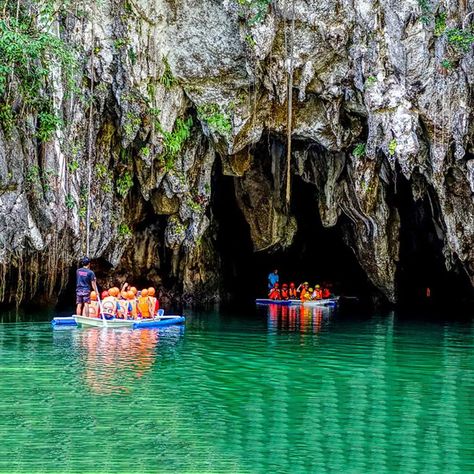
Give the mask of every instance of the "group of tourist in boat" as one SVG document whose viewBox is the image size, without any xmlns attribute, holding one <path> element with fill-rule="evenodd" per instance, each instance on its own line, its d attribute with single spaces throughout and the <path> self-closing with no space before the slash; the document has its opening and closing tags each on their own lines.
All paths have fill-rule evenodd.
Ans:
<svg viewBox="0 0 474 474">
<path fill-rule="evenodd" d="M 308 282 L 301 283 L 297 288 L 294 282 L 288 283 L 283 283 L 280 288 L 278 269 L 276 269 L 268 275 L 268 298 L 272 300 L 294 300 L 299 299 L 302 301 L 308 301 L 325 299 L 333 297 L 331 290 L 330 285 L 326 284 L 322 285 L 317 284 L 313 287 L 310 287 Z"/>
<path fill-rule="evenodd" d="M 81 260 L 81 266 L 76 273 L 76 314 L 92 318 L 123 319 L 146 319 L 153 318 L 157 315 L 159 308 L 159 301 L 156 296 L 156 292 L 153 287 L 145 288 L 140 291 L 135 287 L 130 285 L 126 282 L 119 288 L 115 286 L 102 292 L 99 299 L 99 292 L 94 272 L 90 268 L 90 260 L 86 257 Z"/>
</svg>

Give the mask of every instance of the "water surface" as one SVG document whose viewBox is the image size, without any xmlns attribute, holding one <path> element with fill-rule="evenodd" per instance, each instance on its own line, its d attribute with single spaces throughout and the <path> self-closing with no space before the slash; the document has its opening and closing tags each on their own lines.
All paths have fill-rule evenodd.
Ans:
<svg viewBox="0 0 474 474">
<path fill-rule="evenodd" d="M 212 312 L 188 312 L 187 326 L 156 330 L 52 328 L 47 322 L 0 323 L 0 471 L 5 473 L 102 472 L 136 473 L 149 472 L 328 472 L 373 473 L 395 472 L 458 473 L 474 472 L 474 326 L 471 320 L 455 322 L 400 317 L 393 313 L 371 316 L 342 315 L 322 308 L 303 309 L 272 307 L 231 314 Z"/>
</svg>

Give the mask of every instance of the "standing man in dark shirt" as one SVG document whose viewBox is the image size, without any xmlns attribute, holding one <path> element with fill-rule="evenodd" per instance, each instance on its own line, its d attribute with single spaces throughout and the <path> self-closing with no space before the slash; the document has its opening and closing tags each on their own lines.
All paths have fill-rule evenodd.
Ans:
<svg viewBox="0 0 474 474">
<path fill-rule="evenodd" d="M 76 311 L 77 315 L 89 316 L 89 311 L 90 296 L 92 288 L 97 294 L 99 294 L 96 282 L 96 278 L 94 272 L 90 268 L 90 262 L 89 258 L 85 257 L 81 260 L 81 268 L 78 269 L 76 273 L 76 302 L 77 306 Z"/>
</svg>

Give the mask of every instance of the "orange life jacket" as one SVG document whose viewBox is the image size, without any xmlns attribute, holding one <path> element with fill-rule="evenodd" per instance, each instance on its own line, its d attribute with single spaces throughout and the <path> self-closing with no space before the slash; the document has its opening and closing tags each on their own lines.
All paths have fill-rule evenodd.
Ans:
<svg viewBox="0 0 474 474">
<path fill-rule="evenodd" d="M 284 299 L 288 299 L 289 295 L 288 289 L 282 289 L 281 292 L 281 298 Z"/>
<path fill-rule="evenodd" d="M 295 298 L 297 297 L 297 293 L 296 288 L 289 288 L 289 297 L 291 298 Z"/>
<path fill-rule="evenodd" d="M 306 294 L 309 293 L 307 289 L 304 287 L 301 289 L 300 296 L 301 301 L 305 301 L 307 298 L 306 299 Z"/>
<path fill-rule="evenodd" d="M 317 289 L 314 291 L 315 299 L 322 299 L 322 291 L 321 289 Z"/>
<path fill-rule="evenodd" d="M 88 316 L 92 318 L 98 318 L 99 316 L 99 305 L 97 301 L 91 301 L 91 302 L 89 305 L 89 314 Z"/>
<path fill-rule="evenodd" d="M 331 296 L 331 294 L 329 290 L 330 289 L 324 288 L 322 294 L 322 298 L 325 299 L 330 298 Z"/>
<path fill-rule="evenodd" d="M 149 297 L 150 303 L 150 307 L 152 312 L 151 316 L 154 317 L 157 313 L 159 309 L 159 301 L 156 297 L 150 296 Z"/>
<path fill-rule="evenodd" d="M 117 312 L 117 300 L 114 296 L 109 296 L 102 300 L 102 309 L 103 313 L 112 316 L 116 316 Z"/>
<path fill-rule="evenodd" d="M 145 296 L 142 296 L 138 298 L 138 311 L 142 318 L 150 318 L 150 301 L 148 296 L 144 297 Z"/>
</svg>

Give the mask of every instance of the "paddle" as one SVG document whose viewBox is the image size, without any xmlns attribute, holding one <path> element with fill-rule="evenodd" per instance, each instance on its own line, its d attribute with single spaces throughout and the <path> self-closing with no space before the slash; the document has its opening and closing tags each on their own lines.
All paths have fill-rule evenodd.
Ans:
<svg viewBox="0 0 474 474">
<path fill-rule="evenodd" d="M 101 300 L 99 294 L 97 294 L 97 297 L 99 305 L 99 314 L 102 318 L 103 324 L 103 326 L 107 326 L 107 321 L 106 323 L 105 315 L 103 313 Z"/>
</svg>

